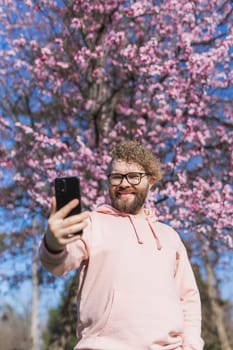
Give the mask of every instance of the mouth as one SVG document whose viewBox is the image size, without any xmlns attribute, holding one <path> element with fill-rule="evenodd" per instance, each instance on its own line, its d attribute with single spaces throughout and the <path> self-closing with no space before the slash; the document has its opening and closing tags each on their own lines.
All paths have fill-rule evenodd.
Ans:
<svg viewBox="0 0 233 350">
<path fill-rule="evenodd" d="M 135 194 L 132 192 L 118 192 L 117 196 L 121 198 L 129 198 L 134 197 Z"/>
</svg>

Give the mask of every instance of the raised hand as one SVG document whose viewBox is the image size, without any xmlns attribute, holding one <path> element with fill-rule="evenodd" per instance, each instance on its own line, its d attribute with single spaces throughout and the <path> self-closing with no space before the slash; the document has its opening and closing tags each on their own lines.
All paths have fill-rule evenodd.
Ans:
<svg viewBox="0 0 233 350">
<path fill-rule="evenodd" d="M 82 230 L 86 227 L 88 223 L 89 213 L 85 212 L 67 217 L 67 216 L 72 209 L 76 207 L 78 203 L 78 199 L 74 199 L 62 208 L 56 212 L 56 200 L 54 196 L 52 199 L 52 204 L 51 213 L 48 222 L 48 231 L 45 236 L 45 244 L 49 251 L 54 252 L 58 252 L 63 250 L 66 246 L 66 245 L 79 239 L 80 239 Z"/>
</svg>

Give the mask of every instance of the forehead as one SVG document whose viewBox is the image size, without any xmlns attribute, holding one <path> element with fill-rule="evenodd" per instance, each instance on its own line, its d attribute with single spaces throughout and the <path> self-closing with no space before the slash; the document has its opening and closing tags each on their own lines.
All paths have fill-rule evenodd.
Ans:
<svg viewBox="0 0 233 350">
<path fill-rule="evenodd" d="M 144 171 L 143 167 L 139 164 L 135 162 L 127 162 L 123 160 L 114 160 L 112 163 L 111 168 L 111 172 L 118 173 L 122 173 L 124 174 L 130 172 L 140 172 Z"/>
</svg>

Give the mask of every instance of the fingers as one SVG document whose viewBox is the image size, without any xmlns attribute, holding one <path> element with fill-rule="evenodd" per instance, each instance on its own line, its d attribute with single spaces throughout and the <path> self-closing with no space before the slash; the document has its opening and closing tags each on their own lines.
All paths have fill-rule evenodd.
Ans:
<svg viewBox="0 0 233 350">
<path fill-rule="evenodd" d="M 59 218 L 60 218 L 64 219 L 72 210 L 73 209 L 78 205 L 79 201 L 78 199 L 74 199 L 71 201 L 63 207 L 60 210 L 56 211 L 56 216 Z M 56 206 L 55 205 L 55 210 L 56 210 Z M 56 200 L 55 201 L 56 203 Z"/>
<path fill-rule="evenodd" d="M 62 249 L 64 249 L 67 244 L 72 242 L 80 238 L 79 232 L 81 232 L 88 224 L 89 212 L 83 212 L 77 215 L 67 216 L 79 203 L 78 198 L 71 201 L 59 210 L 56 210 L 56 200 L 55 195 L 52 199 L 51 208 L 51 213 L 48 222 L 48 227 L 49 229 L 46 235 L 46 241 L 49 247 L 52 251 Z"/>
<path fill-rule="evenodd" d="M 83 221 L 89 217 L 89 216 L 88 212 L 82 212 L 82 213 L 70 216 L 67 217 L 63 219 L 63 225 L 61 225 L 65 228 L 82 223 L 82 221 Z"/>
<path fill-rule="evenodd" d="M 89 215 L 87 212 L 83 212 L 83 213 L 76 215 L 74 215 L 64 219 L 61 225 L 60 230 L 60 235 L 64 238 L 69 238 L 74 235 L 75 235 L 79 232 L 80 232 L 86 227 L 88 223 L 88 219 Z"/>
<path fill-rule="evenodd" d="M 49 217 L 48 224 L 49 231 L 48 234 L 48 243 L 49 247 L 53 250 L 57 250 L 58 248 L 63 249 L 69 243 L 80 238 L 79 232 L 81 232 L 88 224 L 89 212 L 83 212 L 79 214 L 64 218 L 64 217 L 73 207 L 77 205 L 78 200 L 74 200 L 72 205 L 71 201 L 65 208 L 65 207 L 58 211 L 54 213 Z"/>
</svg>

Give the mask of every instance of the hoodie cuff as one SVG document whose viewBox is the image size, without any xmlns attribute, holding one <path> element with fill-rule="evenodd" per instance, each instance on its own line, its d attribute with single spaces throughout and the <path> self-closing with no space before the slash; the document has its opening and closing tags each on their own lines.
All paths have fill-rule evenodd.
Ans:
<svg viewBox="0 0 233 350">
<path fill-rule="evenodd" d="M 54 250 L 50 249 L 47 244 L 46 241 L 46 235 L 44 235 L 43 240 L 44 247 L 45 247 L 47 251 L 51 254 L 55 254 L 56 255 L 61 253 L 66 249 Z"/>
</svg>

